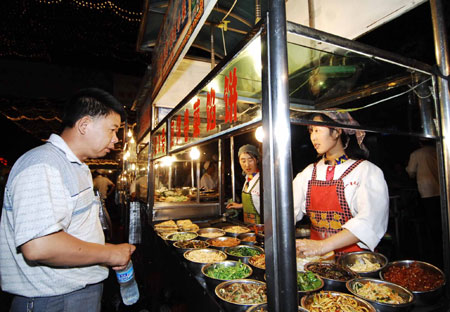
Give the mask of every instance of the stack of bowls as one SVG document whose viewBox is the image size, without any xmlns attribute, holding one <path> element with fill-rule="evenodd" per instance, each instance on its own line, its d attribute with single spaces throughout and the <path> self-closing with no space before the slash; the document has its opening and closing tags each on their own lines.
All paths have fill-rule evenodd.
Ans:
<svg viewBox="0 0 450 312">
<path fill-rule="evenodd" d="M 339 265 L 330 263 L 320 263 L 312 262 L 305 265 L 305 271 L 311 271 L 319 275 L 323 279 L 324 283 L 324 289 L 326 290 L 347 291 L 346 286 L 346 282 L 352 279 L 359 277 L 357 274 Z"/>
<path fill-rule="evenodd" d="M 409 311 L 413 308 L 414 304 L 414 295 L 407 289 L 396 284 L 371 278 L 358 278 L 351 280 L 346 283 L 347 290 L 354 295 L 358 297 L 371 303 L 375 307 L 377 311 L 382 312 L 396 312 Z M 393 296 L 399 295 L 398 301 L 402 303 L 387 303 L 389 296 L 386 298 L 386 294 L 381 294 L 377 297 L 374 287 L 378 287 L 377 286 L 389 289 L 395 295 Z M 371 287 L 368 295 L 374 297 L 368 297 L 361 294 L 358 290 L 365 285 Z M 374 298 L 385 298 L 384 300 Z M 371 285 L 366 285 L 370 283 Z"/>
<path fill-rule="evenodd" d="M 222 282 L 215 289 L 215 293 L 227 311 L 241 311 L 243 312 L 252 307 L 260 304 L 267 303 L 266 284 L 265 282 L 249 279 L 242 279 L 238 280 Z M 239 293 L 243 295 L 236 298 L 236 296 L 231 294 L 239 294 Z M 233 296 L 233 298 L 229 297 Z"/>
<path fill-rule="evenodd" d="M 347 268 L 358 274 L 362 277 L 372 277 L 377 278 L 379 275 L 379 271 L 383 269 L 388 264 L 388 259 L 383 255 L 379 253 L 368 251 L 360 251 L 358 252 L 353 252 L 344 254 L 338 258 L 338 263 L 342 266 Z"/>
<path fill-rule="evenodd" d="M 442 296 L 446 282 L 445 275 L 440 269 L 431 264 L 425 262 L 412 260 L 402 260 L 400 261 L 390 262 L 378 273 L 381 279 L 400 285 L 412 292 L 414 296 L 416 305 L 428 305 L 434 303 Z M 419 283 L 414 276 L 419 276 L 424 279 L 428 280 L 430 279 L 424 277 L 424 274 L 430 274 L 436 282 L 435 285 L 429 287 L 425 290 L 414 287 L 411 285 Z M 395 269 L 403 273 L 401 275 L 396 273 L 394 278 L 391 278 L 389 272 Z M 415 269 L 415 272 L 410 272 Z"/>
<path fill-rule="evenodd" d="M 248 264 L 249 260 L 252 256 L 257 255 L 264 254 L 264 250 L 260 247 L 256 246 L 244 245 L 240 245 L 233 247 L 229 247 L 224 250 L 227 255 L 229 259 L 237 260 L 238 261 L 239 260 L 244 263 Z"/>
<path fill-rule="evenodd" d="M 197 232 L 199 239 L 203 240 L 207 240 L 213 238 L 222 237 L 220 236 L 225 236 L 226 232 L 221 229 L 210 227 L 208 228 L 203 228 L 198 230 Z"/>
<path fill-rule="evenodd" d="M 213 289 L 222 282 L 227 281 L 239 279 L 244 279 L 249 277 L 253 274 L 252 268 L 248 265 L 237 261 L 229 260 L 224 261 L 211 263 L 204 265 L 201 270 L 203 276 L 207 285 Z"/>
</svg>

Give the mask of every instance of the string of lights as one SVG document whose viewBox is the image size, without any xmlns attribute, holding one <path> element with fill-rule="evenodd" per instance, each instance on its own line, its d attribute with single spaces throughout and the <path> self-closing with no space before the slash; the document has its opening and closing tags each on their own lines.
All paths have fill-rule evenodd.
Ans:
<svg viewBox="0 0 450 312">
<path fill-rule="evenodd" d="M 142 12 L 135 12 L 122 8 L 111 1 L 103 1 L 94 3 L 92 2 L 80 0 L 74 0 L 70 2 L 79 7 L 87 8 L 93 10 L 111 10 L 118 16 L 130 22 L 140 22 L 142 17 Z M 38 0 L 39 3 L 43 4 L 52 5 L 56 5 L 64 3 L 62 0 Z"/>
</svg>

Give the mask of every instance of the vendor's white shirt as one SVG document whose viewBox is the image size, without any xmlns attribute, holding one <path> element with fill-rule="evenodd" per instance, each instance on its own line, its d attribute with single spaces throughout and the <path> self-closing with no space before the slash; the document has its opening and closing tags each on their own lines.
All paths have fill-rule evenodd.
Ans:
<svg viewBox="0 0 450 312">
<path fill-rule="evenodd" d="M 388 190 L 383 173 L 380 168 L 368 161 L 363 161 L 346 176 L 343 179 L 345 197 L 353 217 L 342 226 L 354 234 L 360 241 L 359 246 L 366 249 L 368 248 L 373 251 L 385 233 L 388 225 L 389 209 L 389 199 Z M 294 215 L 297 221 L 301 220 L 306 212 L 306 198 L 308 183 L 311 180 L 313 168 L 313 164 L 311 164 L 297 175 L 293 182 Z M 356 161 L 351 159 L 335 167 L 334 179 L 337 179 Z M 329 166 L 324 164 L 323 159 L 318 162 L 317 167 L 316 179 L 326 181 L 326 171 Z"/>
<path fill-rule="evenodd" d="M 252 178 L 251 182 L 245 182 L 242 190 L 243 193 L 245 191 L 246 185 L 248 183 L 248 185 L 247 190 L 251 190 L 251 194 L 253 203 L 258 213 L 260 214 L 260 174 L 259 172 Z M 248 179 L 248 175 L 245 176 L 245 181 L 249 180 Z"/>
</svg>

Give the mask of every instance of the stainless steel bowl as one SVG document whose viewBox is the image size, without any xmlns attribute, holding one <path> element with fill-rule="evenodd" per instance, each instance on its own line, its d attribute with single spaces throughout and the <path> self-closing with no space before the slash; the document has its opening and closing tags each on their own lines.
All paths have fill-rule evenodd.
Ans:
<svg viewBox="0 0 450 312">
<path fill-rule="evenodd" d="M 245 233 L 249 233 L 251 230 L 248 228 L 243 226 L 235 225 L 229 225 L 231 226 L 226 226 L 222 228 L 226 233 L 227 236 L 236 237 L 237 237 L 241 234 Z M 233 231 L 233 229 L 237 229 L 240 231 Z"/>
<path fill-rule="evenodd" d="M 327 298 L 336 297 L 345 297 L 349 298 L 354 299 L 359 307 L 363 307 L 367 309 L 368 312 L 376 312 L 376 309 L 368 302 L 358 297 L 353 295 L 335 291 L 320 291 L 322 292 L 310 294 L 305 296 L 301 299 L 301 306 L 309 311 L 314 300 L 314 296 L 316 296 L 323 295 L 329 297 Z M 320 307 L 319 310 L 320 312 Z"/>
<path fill-rule="evenodd" d="M 264 232 L 264 224 L 251 224 L 253 225 L 248 225 L 248 227 L 251 231 L 255 233 L 259 233 L 263 234 Z"/>
<path fill-rule="evenodd" d="M 252 257 L 250 257 L 248 265 L 249 264 L 252 268 L 254 273 L 253 274 L 253 278 L 263 281 L 265 280 L 264 275 L 265 277 L 265 267 L 257 266 L 253 263 L 252 262 Z M 263 256 L 265 257 L 264 253 Z"/>
<path fill-rule="evenodd" d="M 369 302 L 380 312 L 394 312 L 409 311 L 413 308 L 414 304 L 414 295 L 410 291 L 405 288 L 393 283 L 388 282 L 377 279 L 369 278 L 357 278 L 347 282 L 346 285 L 347 290 L 354 295 L 365 300 Z M 374 284 L 381 285 L 389 288 L 403 299 L 405 303 L 399 304 L 395 304 L 385 303 L 367 298 L 357 293 L 356 285 L 361 284 L 366 284 L 370 282 Z"/>
<path fill-rule="evenodd" d="M 314 275 L 315 278 L 320 281 L 320 285 L 310 290 L 300 290 L 299 283 L 299 273 L 301 274 L 308 273 L 308 272 L 300 271 L 297 271 L 297 286 L 298 296 L 299 300 L 304 296 L 321 290 L 324 286 L 324 281 L 318 274 L 311 272 L 309 272 L 309 273 Z"/>
<path fill-rule="evenodd" d="M 262 304 L 254 306 L 253 306 L 246 310 L 248 311 L 245 312 L 267 312 L 269 311 L 268 304 Z M 309 312 L 308 310 L 300 306 L 298 308 L 298 312 Z"/>
<path fill-rule="evenodd" d="M 242 233 L 244 234 L 240 234 L 236 237 L 241 241 L 241 244 L 246 245 L 250 245 L 252 246 L 256 244 L 256 234 L 254 233 Z M 252 239 L 247 241 L 245 239 Z"/>
<path fill-rule="evenodd" d="M 238 279 L 240 280 L 229 281 L 223 282 L 216 287 L 215 292 L 216 296 L 221 300 L 221 302 L 227 311 L 236 311 L 243 312 L 252 306 L 258 305 L 262 303 L 267 303 L 266 290 L 266 283 L 260 281 L 249 279 Z M 251 303 L 238 303 L 225 299 L 223 293 L 224 289 L 232 286 L 234 284 L 245 284 L 249 285 L 252 284 L 256 286 L 262 287 L 262 289 L 265 295 L 265 300 L 260 300 L 263 302 Z M 248 295 L 248 291 L 246 294 Z"/>
<path fill-rule="evenodd" d="M 442 284 L 438 287 L 428 291 L 418 291 L 411 289 L 406 288 L 414 294 L 415 300 L 415 305 L 428 305 L 437 301 L 443 294 L 444 289 L 446 282 L 445 274 L 441 270 L 435 266 L 431 264 L 425 262 L 412 260 L 401 260 L 399 261 L 389 262 L 379 273 L 379 275 L 382 280 L 386 280 L 390 282 L 393 282 L 402 286 L 406 286 L 406 284 L 395 280 L 390 280 L 385 278 L 385 274 L 389 271 L 390 268 L 395 266 L 399 267 L 410 268 L 415 262 L 419 267 L 419 268 L 429 272 L 433 272 L 439 275 L 443 280 Z"/>
<path fill-rule="evenodd" d="M 173 243 L 173 245 L 176 249 L 177 252 L 184 254 L 184 252 L 185 252 L 192 249 L 200 249 L 207 248 L 209 247 L 209 243 L 205 241 L 201 240 L 191 240 L 187 241 L 177 241 Z M 194 247 L 186 247 L 186 243 L 187 244 L 190 246 L 196 246 Z"/>
<path fill-rule="evenodd" d="M 203 266 L 204 265 L 210 263 L 218 262 L 226 260 L 226 255 L 223 251 L 212 249 L 206 248 L 208 249 L 193 249 L 186 251 L 183 255 L 186 260 L 187 260 L 187 264 L 190 270 L 197 276 L 201 276 L 201 270 Z M 215 254 L 222 259 L 215 261 L 197 261 L 192 258 L 192 255 L 197 254 L 198 256 L 198 252 L 202 253 L 203 254 Z"/>
<path fill-rule="evenodd" d="M 246 312 L 267 312 L 269 311 L 268 304 L 264 303 L 266 304 L 261 304 L 254 306 L 253 306 L 246 310 Z M 308 310 L 304 308 L 299 306 L 298 308 L 298 312 L 309 312 Z"/>
<path fill-rule="evenodd" d="M 243 245 L 239 245 L 234 247 L 229 247 L 224 250 L 227 255 L 228 258 L 234 260 L 239 260 L 244 263 L 248 264 L 250 258 L 254 255 L 245 256 L 241 256 L 235 255 L 234 256 L 233 251 L 238 251 L 236 252 L 247 250 L 252 250 L 260 254 L 264 254 L 264 250 L 260 247 L 256 246 Z"/>
<path fill-rule="evenodd" d="M 224 236 L 221 237 L 213 238 L 207 240 L 207 241 L 210 245 L 211 248 L 217 249 L 223 251 L 227 248 L 230 247 L 230 244 L 223 244 L 226 245 L 228 246 L 219 246 L 226 241 L 233 241 L 233 243 L 231 247 L 237 246 L 240 244 L 240 240 L 234 237 Z"/>
<path fill-rule="evenodd" d="M 357 252 L 353 252 L 344 254 L 340 256 L 337 263 L 357 273 L 362 277 L 375 277 L 375 278 L 379 276 L 379 271 L 385 267 L 388 263 L 388 259 L 383 255 L 379 253 L 368 251 L 361 251 Z M 358 263 L 364 264 L 364 260 L 370 262 L 374 264 L 378 264 L 381 266 L 374 270 L 366 271 L 362 272 L 352 269 L 352 266 Z"/>
<path fill-rule="evenodd" d="M 176 241 L 187 240 L 192 240 L 197 238 L 198 234 L 195 232 L 177 232 L 175 233 L 174 233 L 167 235 L 167 240 L 174 242 Z M 177 238 L 180 237 L 187 236 L 188 235 L 193 238 Z"/>
<path fill-rule="evenodd" d="M 208 228 L 204 228 L 197 230 L 198 238 L 205 241 L 211 238 L 215 238 L 210 235 L 217 235 L 214 237 L 218 237 L 225 236 L 226 233 L 222 229 L 210 227 Z"/>
<path fill-rule="evenodd" d="M 247 278 L 251 276 L 253 272 L 251 267 L 249 265 L 232 260 L 225 260 L 227 261 L 223 261 L 214 263 L 210 263 L 203 266 L 201 270 L 203 276 L 207 285 L 213 289 L 222 282 L 227 281 L 239 279 L 243 279 Z M 208 272 L 222 266 L 223 267 L 236 267 L 239 265 L 243 266 L 248 269 L 248 273 L 244 276 L 234 278 L 232 277 L 225 279 L 220 279 L 212 277 L 208 274 Z"/>
<path fill-rule="evenodd" d="M 345 292 L 347 291 L 346 286 L 346 281 L 359 277 L 360 276 L 356 273 L 341 266 L 337 264 L 329 263 L 325 263 L 311 262 L 306 264 L 305 265 L 305 271 L 311 271 L 319 275 L 323 279 L 324 283 L 324 290 L 333 290 L 338 291 Z M 322 274 L 324 273 L 320 272 L 326 270 L 338 270 L 347 278 L 341 280 L 332 278 L 328 275 Z"/>
</svg>

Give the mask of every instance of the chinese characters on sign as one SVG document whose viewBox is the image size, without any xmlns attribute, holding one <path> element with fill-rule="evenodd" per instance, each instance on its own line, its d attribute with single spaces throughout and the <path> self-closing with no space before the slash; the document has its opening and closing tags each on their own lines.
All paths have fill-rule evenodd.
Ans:
<svg viewBox="0 0 450 312">
<path fill-rule="evenodd" d="M 229 77 L 225 76 L 224 94 L 225 110 L 225 123 L 231 123 L 237 121 L 237 100 L 238 96 L 237 91 L 237 83 L 236 68 L 234 68 L 232 72 L 229 73 Z"/>
<path fill-rule="evenodd" d="M 206 94 L 206 105 L 202 107 L 200 97 L 195 101 L 191 110 L 185 106 L 184 111 L 180 111 L 179 115 L 173 117 L 170 121 L 170 148 L 181 144 L 181 137 L 184 133 L 184 143 L 189 143 L 190 131 L 192 131 L 191 138 L 197 138 L 201 136 L 202 123 L 206 122 L 206 133 L 217 129 L 216 104 L 216 90 L 212 87 Z M 237 108 L 237 101 L 238 97 L 237 86 L 237 75 L 236 68 L 234 67 L 224 79 L 224 105 L 225 114 L 223 122 L 232 124 L 238 121 Z M 153 139 L 154 147 L 154 155 L 166 152 L 166 132 L 164 128 L 159 134 L 155 134 Z M 206 120 L 202 120 L 201 116 L 206 108 Z M 190 120 L 192 117 L 192 130 Z M 209 134 L 206 134 L 201 137 L 206 137 Z M 189 102 L 186 106 L 190 104 Z"/>
<path fill-rule="evenodd" d="M 216 116 L 215 95 L 215 91 L 212 87 L 210 92 L 207 93 L 207 102 L 206 106 L 207 116 L 207 131 L 210 131 L 216 128 Z"/>
</svg>

